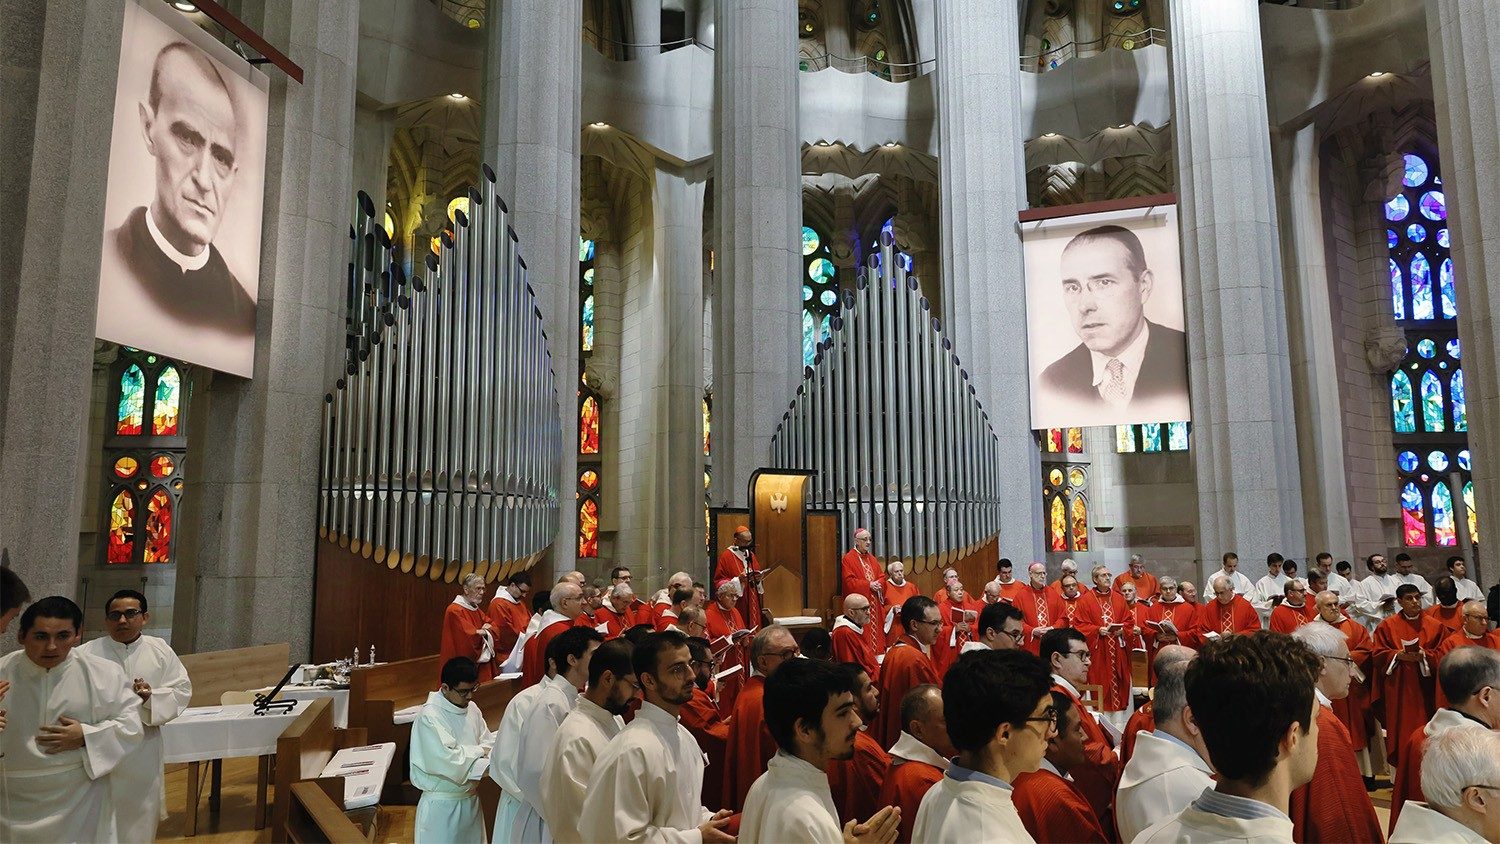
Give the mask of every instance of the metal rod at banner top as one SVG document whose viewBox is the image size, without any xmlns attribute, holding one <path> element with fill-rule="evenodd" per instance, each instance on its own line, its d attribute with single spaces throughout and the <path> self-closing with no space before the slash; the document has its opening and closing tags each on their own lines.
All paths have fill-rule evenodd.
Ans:
<svg viewBox="0 0 1500 844">
<path fill-rule="evenodd" d="M 214 0 L 193 0 L 198 10 L 257 52 L 299 84 L 304 83 L 304 70 L 262 36 Z"/>
</svg>

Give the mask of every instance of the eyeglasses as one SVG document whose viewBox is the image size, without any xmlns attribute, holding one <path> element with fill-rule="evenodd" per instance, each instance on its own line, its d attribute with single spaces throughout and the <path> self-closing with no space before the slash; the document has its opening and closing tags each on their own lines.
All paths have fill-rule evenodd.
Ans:
<svg viewBox="0 0 1500 844">
<path fill-rule="evenodd" d="M 477 689 L 477 686 L 473 686 L 466 688 L 461 688 L 449 687 L 449 691 L 463 698 L 471 698 Z"/>
<path fill-rule="evenodd" d="M 692 661 L 673 663 L 666 669 L 664 673 L 680 677 L 694 675 L 694 665 Z"/>
<path fill-rule="evenodd" d="M 934 620 L 918 619 L 913 622 L 915 624 L 921 624 L 937 626 L 941 625 L 941 620 Z"/>
<path fill-rule="evenodd" d="M 1016 641 L 1020 638 L 1022 631 L 1013 631 L 1002 629 L 996 629 L 996 633 L 1004 635 L 1011 639 L 1012 641 Z"/>
<path fill-rule="evenodd" d="M 121 611 L 110 611 L 106 613 L 106 618 L 110 621 L 119 621 L 123 619 L 129 620 L 133 620 L 145 613 L 139 609 L 132 608 Z"/>
<path fill-rule="evenodd" d="M 1022 720 L 1028 723 L 1036 722 L 1046 724 L 1046 728 L 1045 732 L 1049 735 L 1057 730 L 1057 725 L 1058 719 L 1055 707 L 1049 707 L 1044 710 L 1042 715 L 1028 717 Z"/>
<path fill-rule="evenodd" d="M 1069 652 L 1068 657 L 1077 657 L 1084 662 L 1091 662 L 1091 652 L 1088 650 L 1074 650 Z"/>
<path fill-rule="evenodd" d="M 702 668 L 706 667 L 710 669 L 716 669 L 720 664 L 719 660 L 715 659 L 710 659 L 706 661 L 693 660 L 689 663 L 695 671 Z"/>
<path fill-rule="evenodd" d="M 784 659 L 789 659 L 794 658 L 800 655 L 800 647 L 792 647 L 794 648 L 785 649 L 781 651 L 771 651 L 765 655 L 777 657 Z"/>
<path fill-rule="evenodd" d="M 1325 659 L 1335 660 L 1347 663 L 1352 666 L 1356 661 L 1349 657 L 1326 656 Z"/>
</svg>

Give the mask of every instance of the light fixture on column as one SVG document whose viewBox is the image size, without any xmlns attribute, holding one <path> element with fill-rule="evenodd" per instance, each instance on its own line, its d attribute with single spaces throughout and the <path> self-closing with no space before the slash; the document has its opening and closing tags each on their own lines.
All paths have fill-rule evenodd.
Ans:
<svg viewBox="0 0 1500 844">
<path fill-rule="evenodd" d="M 898 146 L 898 143 L 894 141 L 888 141 L 883 145 L 889 148 L 893 148 Z"/>
<path fill-rule="evenodd" d="M 1054 138 L 1058 137 L 1058 133 L 1054 132 L 1047 132 L 1042 135 L 1043 138 Z"/>
<path fill-rule="evenodd" d="M 591 122 L 590 125 L 591 128 L 600 129 L 604 129 L 609 128 L 609 123 L 601 121 Z"/>
<path fill-rule="evenodd" d="M 197 12 L 198 10 L 195 3 L 184 0 L 177 0 L 176 2 L 172 2 L 172 6 L 178 10 L 185 13 L 190 13 Z"/>
</svg>

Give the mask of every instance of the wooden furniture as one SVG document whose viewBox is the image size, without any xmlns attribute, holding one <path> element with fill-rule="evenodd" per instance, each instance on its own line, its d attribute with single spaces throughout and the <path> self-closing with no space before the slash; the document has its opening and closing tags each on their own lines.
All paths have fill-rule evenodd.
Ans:
<svg viewBox="0 0 1500 844">
<path fill-rule="evenodd" d="M 342 813 L 343 799 L 343 777 L 320 778 L 321 773 L 331 757 L 340 749 L 367 744 L 367 734 L 364 728 L 339 729 L 333 726 L 333 705 L 328 698 L 318 698 L 301 706 L 302 712 L 283 732 L 277 742 L 274 777 L 275 783 L 275 798 L 272 811 L 272 839 L 278 841 L 287 840 L 287 827 L 291 803 L 287 798 L 294 783 L 306 780 L 329 781 Z M 258 775 L 258 784 L 269 776 L 270 770 L 267 757 L 262 757 Z M 263 826 L 264 804 L 257 801 L 257 829 Z M 370 825 L 374 823 L 374 812 L 368 812 Z"/>
<path fill-rule="evenodd" d="M 193 694 L 188 706 L 206 706 L 220 704 L 223 693 L 276 685 L 286 673 L 290 665 L 288 643 L 283 642 L 250 647 L 182 655 L 181 660 L 192 682 Z"/>
<path fill-rule="evenodd" d="M 292 784 L 286 797 L 278 796 L 278 803 L 284 800 L 289 804 L 284 834 L 275 840 L 295 842 L 326 842 L 330 844 L 366 844 L 373 841 L 374 829 L 373 824 L 367 835 L 344 814 L 340 795 L 336 800 L 330 790 L 343 788 L 339 783 L 330 784 L 323 780 L 303 780 Z"/>
<path fill-rule="evenodd" d="M 417 795 L 402 788 L 409 765 L 410 722 L 396 724 L 396 712 L 425 703 L 429 693 L 437 688 L 441 665 L 439 655 L 425 656 L 354 669 L 351 673 L 348 718 L 350 728 L 365 728 L 368 743 L 392 742 L 396 744 L 396 754 L 386 780 L 382 801 L 401 804 L 415 803 Z"/>
<path fill-rule="evenodd" d="M 1098 684 L 1078 684 L 1076 687 L 1080 698 L 1085 708 L 1098 712 L 1100 702 L 1102 699 L 1102 685 Z"/>
</svg>

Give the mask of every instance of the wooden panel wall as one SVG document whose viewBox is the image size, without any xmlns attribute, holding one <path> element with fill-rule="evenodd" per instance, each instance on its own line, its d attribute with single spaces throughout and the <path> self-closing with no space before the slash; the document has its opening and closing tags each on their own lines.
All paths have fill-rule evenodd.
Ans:
<svg viewBox="0 0 1500 844">
<path fill-rule="evenodd" d="M 839 527 L 839 515 L 837 511 L 809 511 L 806 518 L 808 566 L 807 577 L 807 606 L 824 613 L 825 620 L 832 620 L 841 610 L 841 574 L 839 569 L 842 552 L 838 547 Z"/>
<path fill-rule="evenodd" d="M 358 645 L 362 662 L 367 658 L 369 646 L 375 645 L 377 659 L 383 662 L 415 658 L 436 653 L 439 649 L 443 611 L 461 591 L 459 585 L 386 568 L 328 541 L 319 538 L 316 565 L 312 657 L 317 663 L 348 657 Z"/>
</svg>

